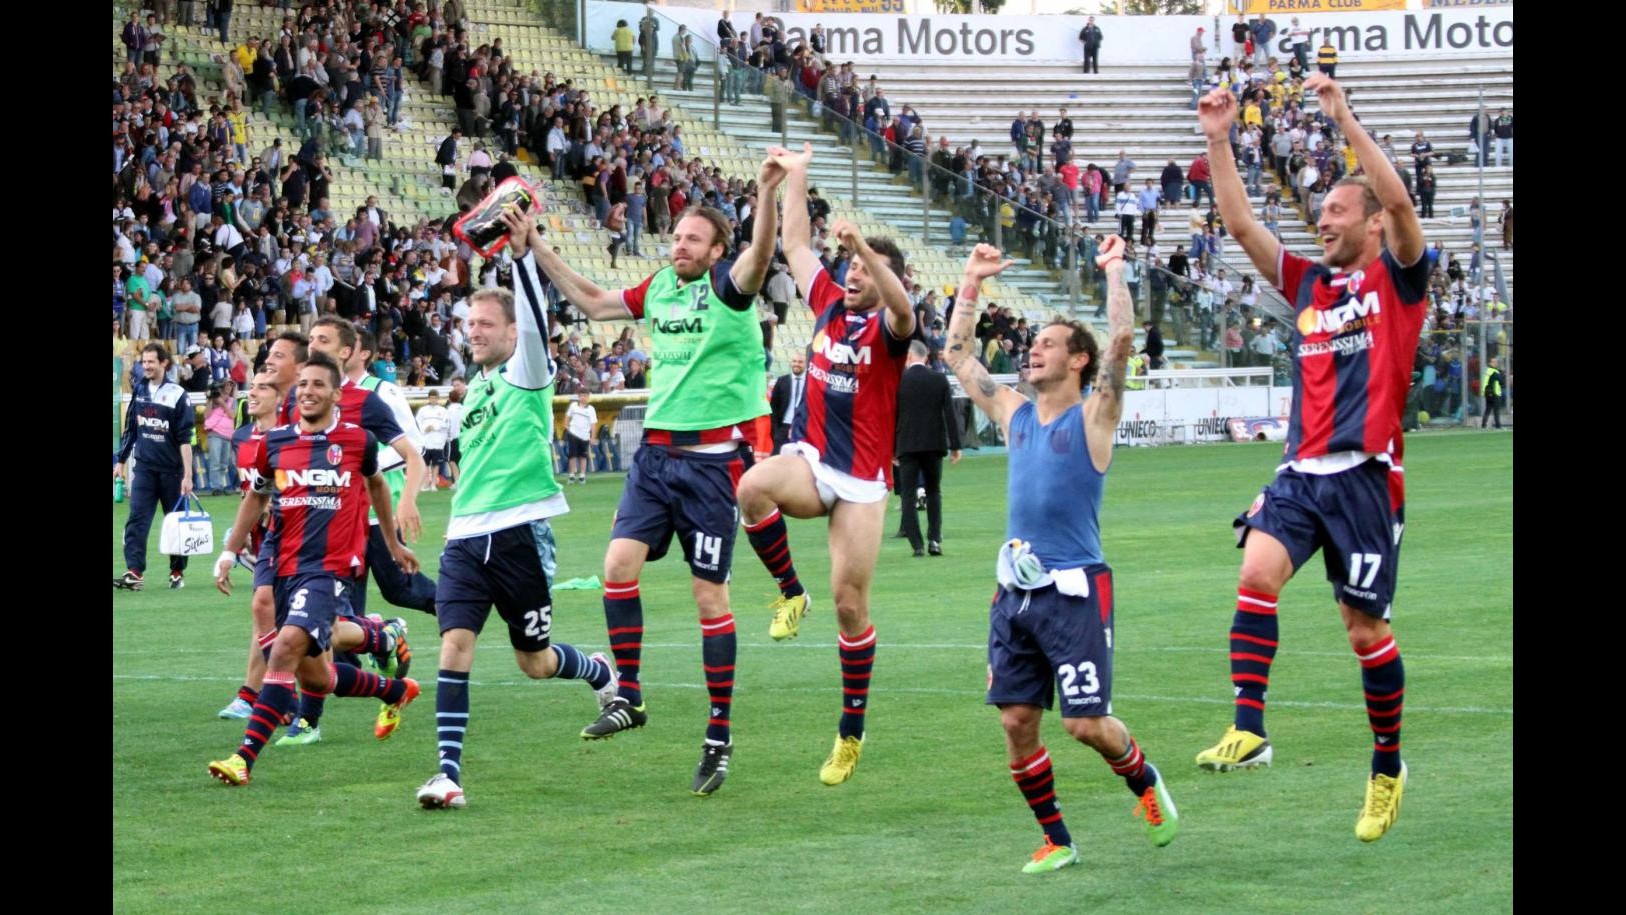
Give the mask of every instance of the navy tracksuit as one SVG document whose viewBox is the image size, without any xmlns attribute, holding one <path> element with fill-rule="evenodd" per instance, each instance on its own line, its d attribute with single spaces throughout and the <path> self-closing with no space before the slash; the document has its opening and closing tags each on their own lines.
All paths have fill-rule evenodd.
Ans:
<svg viewBox="0 0 1626 915">
<path fill-rule="evenodd" d="M 180 446 L 192 442 L 196 415 L 184 389 L 172 382 L 161 382 L 155 389 L 145 378 L 135 384 L 117 459 L 123 464 L 135 459 L 130 488 L 130 507 L 124 535 L 124 551 L 127 568 L 145 574 L 147 541 L 156 507 L 161 507 L 165 514 L 173 511 L 179 500 L 182 468 Z M 172 556 L 169 563 L 172 572 L 184 571 L 187 561 L 185 556 Z"/>
</svg>

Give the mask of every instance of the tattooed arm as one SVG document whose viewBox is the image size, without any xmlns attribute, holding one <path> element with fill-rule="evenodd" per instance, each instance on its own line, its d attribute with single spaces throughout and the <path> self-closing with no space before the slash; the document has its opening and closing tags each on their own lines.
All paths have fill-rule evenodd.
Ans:
<svg viewBox="0 0 1626 915">
<path fill-rule="evenodd" d="M 947 333 L 945 360 L 975 404 L 1003 429 L 1009 417 L 1026 399 L 1010 388 L 996 384 L 976 356 L 978 348 L 974 333 L 981 280 L 1002 272 L 1015 261 L 1002 261 L 1001 251 L 990 245 L 980 244 L 973 251 L 968 260 Z"/>
<path fill-rule="evenodd" d="M 1127 362 L 1134 349 L 1134 325 L 1133 300 L 1123 277 L 1124 266 L 1122 258 L 1124 243 L 1120 237 L 1112 236 L 1096 260 L 1107 275 L 1109 330 L 1091 395 L 1085 407 L 1084 420 L 1093 463 L 1104 473 L 1109 464 L 1117 426 L 1122 415 Z"/>
</svg>

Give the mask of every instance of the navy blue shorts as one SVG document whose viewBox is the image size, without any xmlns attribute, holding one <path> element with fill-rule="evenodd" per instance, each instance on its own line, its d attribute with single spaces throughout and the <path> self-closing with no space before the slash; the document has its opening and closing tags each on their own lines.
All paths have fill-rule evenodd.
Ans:
<svg viewBox="0 0 1626 915">
<path fill-rule="evenodd" d="M 736 452 L 715 454 L 689 452 L 661 445 L 643 445 L 636 452 L 613 523 L 612 538 L 631 539 L 649 545 L 648 561 L 656 561 L 666 555 L 675 533 L 694 577 L 719 584 L 728 582 L 739 519 L 735 489 L 748 464 L 742 452 L 748 453 L 748 445 Z"/>
<path fill-rule="evenodd" d="M 262 541 L 253 572 L 253 588 L 266 587 L 274 587 L 276 583 L 275 567 L 276 563 L 268 538 Z"/>
<path fill-rule="evenodd" d="M 1280 541 L 1288 551 L 1295 573 L 1320 549 L 1336 600 L 1374 618 L 1389 619 L 1396 585 L 1401 540 L 1404 528 L 1404 471 L 1375 458 L 1356 467 L 1332 475 L 1314 475 L 1283 468 L 1246 511 L 1233 522 L 1241 547 L 1250 528 L 1260 530 Z"/>
<path fill-rule="evenodd" d="M 1053 686 L 1062 692 L 1062 717 L 1096 717 L 1110 715 L 1113 661 L 1112 633 L 1114 609 L 1111 569 L 1104 565 L 1086 567 L 1091 590 L 1088 597 L 1064 595 L 1052 585 L 1030 591 L 998 589 L 991 606 L 988 651 L 989 682 L 986 705 L 1019 704 L 1053 708 Z"/>
<path fill-rule="evenodd" d="M 293 626 L 307 632 L 311 638 L 311 645 L 307 653 L 312 657 L 320 655 L 330 647 L 333 625 L 338 617 L 350 615 L 348 594 L 355 584 L 332 573 L 309 573 L 276 578 L 272 584 L 276 613 L 275 620 L 278 630 L 284 626 Z"/>
<path fill-rule="evenodd" d="M 436 595 L 436 611 L 441 633 L 460 628 L 480 633 L 494 604 L 508 626 L 511 645 L 518 651 L 533 653 L 548 649 L 551 626 L 551 582 L 556 570 L 556 550 L 552 528 L 546 520 L 537 520 L 490 534 L 450 541 L 442 552 Z"/>
</svg>

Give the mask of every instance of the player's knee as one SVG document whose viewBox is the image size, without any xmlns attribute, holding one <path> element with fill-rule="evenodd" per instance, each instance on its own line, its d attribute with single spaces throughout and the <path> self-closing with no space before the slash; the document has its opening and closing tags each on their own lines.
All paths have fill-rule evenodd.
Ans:
<svg viewBox="0 0 1626 915">
<path fill-rule="evenodd" d="M 447 670 L 466 671 L 471 669 L 474 651 L 475 635 L 470 629 L 452 629 L 442 634 L 440 657 L 440 667 Z"/>
<path fill-rule="evenodd" d="M 762 519 L 748 509 L 764 507 L 763 503 L 771 502 L 770 489 L 766 482 L 765 470 L 766 464 L 754 466 L 743 475 L 736 486 L 736 499 L 742 510 L 746 510 L 746 515 L 749 523 L 754 523 Z"/>
<path fill-rule="evenodd" d="M 539 652 L 530 652 L 516 651 L 516 660 L 520 669 L 531 679 L 547 679 L 553 677 L 557 672 L 559 668 L 556 651 L 550 647 Z"/>
<path fill-rule="evenodd" d="M 1362 651 L 1376 644 L 1389 636 L 1391 631 L 1387 621 L 1367 615 L 1346 605 L 1340 605 L 1350 645 L 1357 651 Z"/>
<path fill-rule="evenodd" d="M 1111 727 L 1111 719 L 1106 717 L 1063 718 L 1064 728 L 1078 741 L 1098 750 L 1114 749 L 1106 746 L 1116 734 L 1116 728 Z"/>
<path fill-rule="evenodd" d="M 643 553 L 638 552 L 617 541 L 613 541 L 605 557 L 604 567 L 606 580 L 617 582 L 629 582 L 636 581 L 643 564 Z"/>
<path fill-rule="evenodd" d="M 841 588 L 837 590 L 834 601 L 836 617 L 845 626 L 867 622 L 868 617 L 868 606 L 863 594 L 857 589 Z"/>
<path fill-rule="evenodd" d="M 1039 742 L 1039 726 L 1041 718 L 1040 710 L 1036 706 L 1017 705 L 1001 707 L 1001 725 L 1005 733 L 1012 760 L 1017 761 L 1033 754 Z"/>
<path fill-rule="evenodd" d="M 1239 579 L 1239 588 L 1269 594 L 1278 594 L 1285 585 L 1287 577 L 1282 569 L 1271 563 L 1245 560 L 1241 568 Z"/>
<path fill-rule="evenodd" d="M 730 606 L 728 592 L 725 585 L 694 578 L 691 586 L 692 596 L 702 619 L 710 619 L 722 616 L 728 613 Z"/>
</svg>

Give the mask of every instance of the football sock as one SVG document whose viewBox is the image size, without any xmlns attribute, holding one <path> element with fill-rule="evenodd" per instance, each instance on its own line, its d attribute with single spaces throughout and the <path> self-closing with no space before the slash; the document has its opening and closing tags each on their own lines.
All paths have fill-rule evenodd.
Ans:
<svg viewBox="0 0 1626 915">
<path fill-rule="evenodd" d="M 784 597 L 789 598 L 806 593 L 794 570 L 788 542 L 788 530 L 780 510 L 776 507 L 769 516 L 756 523 L 745 527 L 751 545 L 761 561 L 774 578 Z"/>
</svg>

